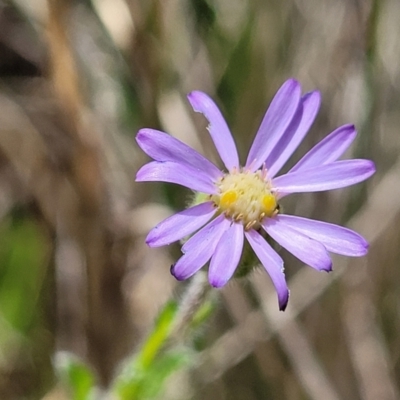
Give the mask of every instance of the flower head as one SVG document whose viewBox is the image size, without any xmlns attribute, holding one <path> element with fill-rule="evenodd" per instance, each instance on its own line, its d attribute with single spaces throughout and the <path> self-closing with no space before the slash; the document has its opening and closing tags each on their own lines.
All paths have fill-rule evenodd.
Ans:
<svg viewBox="0 0 400 400">
<path fill-rule="evenodd" d="M 281 214 L 278 201 L 289 194 L 303 192 L 317 192 L 349 186 L 367 179 L 376 171 L 372 161 L 358 159 L 337 161 L 354 140 L 356 133 L 354 126 L 345 125 L 335 130 L 313 148 L 287 173 L 278 177 L 276 175 L 304 138 L 315 118 L 320 104 L 320 92 L 314 91 L 302 96 L 300 85 L 295 79 L 289 79 L 279 89 L 265 115 L 251 147 L 245 165 L 241 166 L 234 141 L 227 125 L 217 106 L 205 93 L 194 91 L 187 96 L 195 112 L 203 113 L 209 122 L 208 130 L 225 166 L 224 172 L 193 149 L 167 134 L 153 129 L 141 129 L 135 139 L 145 153 L 155 160 L 143 166 L 137 173 L 136 181 L 161 181 L 179 184 L 200 193 L 196 196 L 196 204 L 166 219 L 151 230 L 146 239 L 147 244 L 153 247 L 166 245 L 192 235 L 182 246 L 183 255 L 171 268 L 172 274 L 179 280 L 187 279 L 209 262 L 208 276 L 210 284 L 215 287 L 223 287 L 233 275 L 240 262 L 245 238 L 268 273 L 277 291 L 280 309 L 284 310 L 288 302 L 289 292 L 285 278 L 282 258 L 271 247 L 264 237 L 269 236 L 304 263 L 318 270 L 331 271 L 332 263 L 328 252 L 351 256 L 361 256 L 367 253 L 368 243 L 357 233 L 341 226 L 305 218 Z"/>
</svg>

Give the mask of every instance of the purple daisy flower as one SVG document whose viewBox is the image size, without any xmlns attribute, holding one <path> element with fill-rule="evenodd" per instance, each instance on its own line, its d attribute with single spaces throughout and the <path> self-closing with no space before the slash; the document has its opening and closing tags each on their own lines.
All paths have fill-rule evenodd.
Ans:
<svg viewBox="0 0 400 400">
<path fill-rule="evenodd" d="M 215 287 L 223 287 L 233 275 L 240 261 L 245 237 L 268 273 L 277 291 L 280 310 L 284 310 L 288 302 L 289 292 L 285 278 L 282 258 L 274 251 L 262 235 L 267 234 L 301 261 L 318 270 L 331 271 L 332 262 L 328 252 L 351 256 L 361 256 L 366 254 L 368 245 L 364 238 L 355 232 L 340 226 L 315 220 L 282 214 L 279 210 L 279 200 L 292 193 L 322 191 L 349 186 L 367 179 L 376 171 L 372 161 L 358 159 L 337 161 L 354 140 L 357 133 L 353 125 L 345 125 L 335 130 L 313 148 L 287 173 L 278 177 L 276 175 L 304 138 L 315 118 L 320 104 L 320 94 L 316 91 L 301 95 L 301 85 L 294 79 L 289 79 L 279 89 L 265 115 L 250 150 L 244 167 L 240 165 L 237 150 L 228 126 L 215 103 L 204 93 L 195 90 L 187 96 L 194 111 L 202 113 L 209 122 L 209 132 L 227 171 L 222 171 L 196 151 L 166 133 L 151 129 L 141 129 L 135 139 L 145 153 L 155 160 L 143 166 L 137 173 L 136 181 L 163 181 L 182 185 L 198 192 L 196 204 L 166 219 L 151 230 L 146 240 L 150 247 L 164 246 L 193 234 L 182 246 L 183 255 L 171 268 L 172 274 L 179 280 L 188 279 L 209 261 L 208 275 L 210 284 Z"/>
</svg>

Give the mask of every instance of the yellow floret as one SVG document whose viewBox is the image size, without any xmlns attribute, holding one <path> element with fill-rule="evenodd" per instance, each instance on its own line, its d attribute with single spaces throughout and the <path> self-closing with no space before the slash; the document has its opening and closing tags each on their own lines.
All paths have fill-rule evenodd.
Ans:
<svg viewBox="0 0 400 400">
<path fill-rule="evenodd" d="M 222 195 L 220 198 L 220 206 L 224 208 L 228 207 L 234 203 L 237 199 L 238 198 L 238 194 L 236 191 L 232 190 L 231 190 L 222 194 Z"/>
<path fill-rule="evenodd" d="M 246 171 L 242 172 L 236 171 L 225 175 L 217 184 L 219 192 L 217 195 L 213 195 L 211 198 L 222 213 L 231 218 L 236 222 L 242 222 L 246 230 L 257 227 L 264 217 L 273 217 L 278 211 L 278 205 L 276 197 L 271 188 L 271 183 L 266 177 L 266 170 L 260 170 L 255 172 Z"/>
<path fill-rule="evenodd" d="M 277 207 L 277 202 L 275 196 L 272 194 L 267 194 L 263 196 L 262 201 L 266 215 L 270 215 L 273 214 Z"/>
</svg>

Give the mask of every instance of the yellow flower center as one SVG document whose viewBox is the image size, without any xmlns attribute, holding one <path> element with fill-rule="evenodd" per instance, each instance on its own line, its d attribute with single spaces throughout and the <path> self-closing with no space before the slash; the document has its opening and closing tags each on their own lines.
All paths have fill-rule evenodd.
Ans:
<svg viewBox="0 0 400 400">
<path fill-rule="evenodd" d="M 226 216 L 231 218 L 236 222 L 241 221 L 247 230 L 258 226 L 264 217 L 272 217 L 278 213 L 279 207 L 276 197 L 272 190 L 270 181 L 266 177 L 266 170 L 265 169 L 254 172 L 246 171 L 235 171 L 225 175 L 217 184 L 219 193 L 210 197 L 214 202 L 221 212 L 225 213 Z"/>
</svg>

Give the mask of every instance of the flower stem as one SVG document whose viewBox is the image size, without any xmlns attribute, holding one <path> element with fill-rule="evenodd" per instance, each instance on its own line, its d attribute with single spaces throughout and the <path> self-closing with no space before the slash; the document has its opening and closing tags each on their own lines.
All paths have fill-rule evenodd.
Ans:
<svg viewBox="0 0 400 400">
<path fill-rule="evenodd" d="M 193 278 L 188 287 L 183 297 L 177 314 L 175 319 L 174 326 L 171 333 L 171 337 L 178 340 L 183 338 L 195 316 L 204 303 L 211 291 L 211 287 L 207 280 L 206 273 L 200 270 Z"/>
</svg>

